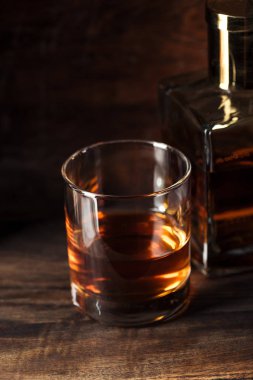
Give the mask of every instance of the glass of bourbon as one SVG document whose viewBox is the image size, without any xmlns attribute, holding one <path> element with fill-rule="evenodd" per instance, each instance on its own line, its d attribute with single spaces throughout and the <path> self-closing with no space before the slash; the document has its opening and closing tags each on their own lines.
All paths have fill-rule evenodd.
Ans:
<svg viewBox="0 0 253 380">
<path fill-rule="evenodd" d="M 189 302 L 190 254 L 190 180 L 191 166 L 189 161 L 180 151 L 162 143 L 134 140 L 121 140 L 98 143 L 80 150 L 71 156 L 62 166 L 62 174 L 66 183 L 65 206 L 68 252 L 73 303 L 85 314 L 103 323 L 125 326 L 135 326 L 148 324 L 173 318 L 185 310 Z"/>
</svg>

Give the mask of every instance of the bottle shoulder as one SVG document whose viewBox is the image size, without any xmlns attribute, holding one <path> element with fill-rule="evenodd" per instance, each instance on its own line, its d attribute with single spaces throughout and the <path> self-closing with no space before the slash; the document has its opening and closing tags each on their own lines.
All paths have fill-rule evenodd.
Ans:
<svg viewBox="0 0 253 380">
<path fill-rule="evenodd" d="M 196 119 L 201 129 L 218 130 L 236 124 L 244 123 L 245 120 L 253 120 L 253 90 L 243 90 L 225 91 L 210 83 L 203 73 L 193 73 L 168 79 L 161 81 L 160 87 L 160 91 L 164 91 L 162 96 L 166 99 L 164 102 L 165 107 L 169 107 L 178 106 Z"/>
<path fill-rule="evenodd" d="M 205 170 L 209 170 L 210 172 L 226 170 L 227 166 L 232 170 L 240 160 L 247 160 L 248 165 L 253 153 L 253 90 L 235 91 L 225 91 L 218 88 L 203 78 L 193 82 L 188 82 L 184 84 L 172 87 L 167 87 L 166 92 L 163 93 L 163 102 L 160 103 L 164 106 L 163 120 L 164 136 L 166 136 L 168 142 L 182 150 L 191 158 L 192 162 L 198 162 L 198 165 L 206 164 Z"/>
</svg>

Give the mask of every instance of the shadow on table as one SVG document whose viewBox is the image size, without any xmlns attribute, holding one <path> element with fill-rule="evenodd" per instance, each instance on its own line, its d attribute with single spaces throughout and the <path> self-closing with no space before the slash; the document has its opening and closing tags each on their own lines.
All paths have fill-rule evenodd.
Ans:
<svg viewBox="0 0 253 380">
<path fill-rule="evenodd" d="M 232 310 L 246 308 L 252 303 L 253 291 L 253 272 L 228 276 L 220 278 L 206 278 L 194 268 L 192 276 L 191 297 L 191 303 L 188 309 L 187 315 L 193 315 L 200 312 L 212 311 Z"/>
</svg>

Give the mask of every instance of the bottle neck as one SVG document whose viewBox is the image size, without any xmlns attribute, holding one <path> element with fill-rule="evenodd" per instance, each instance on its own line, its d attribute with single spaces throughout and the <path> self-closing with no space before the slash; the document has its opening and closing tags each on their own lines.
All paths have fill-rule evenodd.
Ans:
<svg viewBox="0 0 253 380">
<path fill-rule="evenodd" d="M 211 24 L 208 29 L 209 51 L 209 72 L 210 80 L 224 90 L 237 89 L 253 89 L 253 32 L 252 30 L 237 32 L 226 30 L 226 27 L 220 29 L 214 28 Z"/>
</svg>

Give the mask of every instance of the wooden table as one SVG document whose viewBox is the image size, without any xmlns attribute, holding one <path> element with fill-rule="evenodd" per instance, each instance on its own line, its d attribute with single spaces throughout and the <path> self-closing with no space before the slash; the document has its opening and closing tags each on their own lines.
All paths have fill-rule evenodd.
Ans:
<svg viewBox="0 0 253 380">
<path fill-rule="evenodd" d="M 76 380 L 90 379 L 95 380 L 106 379 L 147 379 L 253 379 L 253 275 L 249 274 L 213 280 L 207 279 L 197 272 L 193 272 L 192 283 L 191 306 L 183 316 L 175 321 L 151 327 L 139 328 L 117 328 L 101 326 L 96 322 L 82 318 L 72 305 L 70 297 L 64 225 L 62 221 L 19 226 L 3 239 L 0 244 L 1 260 L 0 356 L 0 380 L 38 379 L 45 380 L 71 379 Z"/>
</svg>

